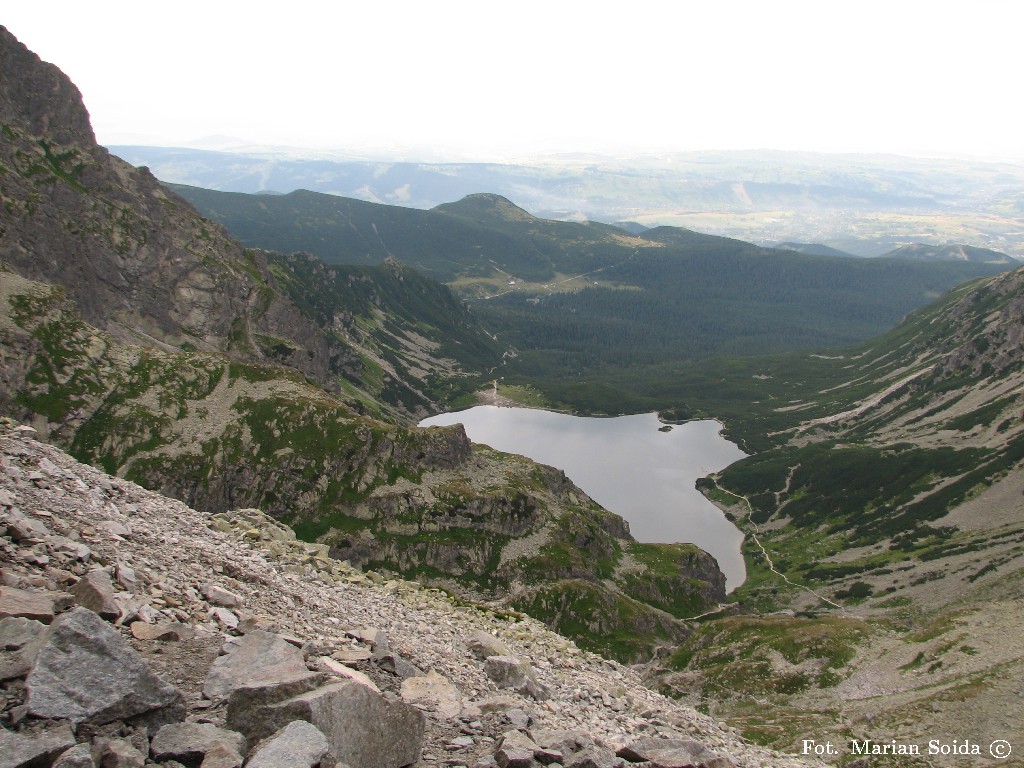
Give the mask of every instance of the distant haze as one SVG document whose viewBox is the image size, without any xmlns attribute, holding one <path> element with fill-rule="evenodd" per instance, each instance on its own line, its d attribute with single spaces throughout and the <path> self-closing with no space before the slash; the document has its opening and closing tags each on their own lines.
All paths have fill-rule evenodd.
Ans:
<svg viewBox="0 0 1024 768">
<path fill-rule="evenodd" d="M 493 160 L 549 153 L 601 151 L 621 154 L 706 149 L 771 149 L 1022 158 L 1019 32 L 1024 26 L 1024 4 L 999 0 L 824 3 L 814 0 L 653 3 L 518 2 L 513 4 L 395 2 L 358 3 L 178 2 L 174 6 L 113 0 L 101 3 L 7 3 L 0 23 L 43 58 L 58 65 L 83 91 L 100 143 L 196 146 L 272 145 L 343 150 L 360 156 Z"/>
</svg>

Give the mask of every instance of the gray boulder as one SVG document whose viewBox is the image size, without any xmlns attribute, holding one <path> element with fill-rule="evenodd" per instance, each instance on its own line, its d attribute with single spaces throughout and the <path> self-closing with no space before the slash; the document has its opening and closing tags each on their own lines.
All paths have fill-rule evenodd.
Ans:
<svg viewBox="0 0 1024 768">
<path fill-rule="evenodd" d="M 38 717 L 99 724 L 142 717 L 150 724 L 173 722 L 184 718 L 185 706 L 182 693 L 155 675 L 141 657 L 122 638 L 118 632 L 87 608 L 75 608 L 59 617 L 48 629 L 27 680 L 29 713 Z"/>
<path fill-rule="evenodd" d="M 27 768 L 38 765 L 50 765 L 55 757 L 75 745 L 75 738 L 70 725 L 64 724 L 58 727 L 37 734 L 27 735 L 12 732 L 0 728 L 0 768 Z"/>
<path fill-rule="evenodd" d="M 203 759 L 201 764 L 201 768 L 241 768 L 244 761 L 242 754 L 236 751 L 228 745 L 222 742 L 218 742 L 212 746 Z"/>
<path fill-rule="evenodd" d="M 215 584 L 204 584 L 201 589 L 202 594 L 211 605 L 232 609 L 241 607 L 245 600 L 239 595 Z"/>
<path fill-rule="evenodd" d="M 466 641 L 466 644 L 469 649 L 479 660 L 483 661 L 492 656 L 513 656 L 508 647 L 498 638 L 484 631 L 477 631 L 472 633 Z"/>
<path fill-rule="evenodd" d="M 550 695 L 548 688 L 539 682 L 531 665 L 512 656 L 491 656 L 486 659 L 484 667 L 486 675 L 500 688 L 506 688 L 514 690 L 522 695 L 527 695 L 539 700 L 547 699 Z"/>
<path fill-rule="evenodd" d="M 166 725 L 160 728 L 151 741 L 150 750 L 152 757 L 159 762 L 172 759 L 185 763 L 199 763 L 215 744 L 224 744 L 236 753 L 243 754 L 247 751 L 247 743 L 245 737 L 236 731 L 227 730 L 208 723 L 181 722 Z"/>
<path fill-rule="evenodd" d="M 257 630 L 234 639 L 226 645 L 228 653 L 218 658 L 212 666 L 204 684 L 203 695 L 214 701 L 227 698 L 234 689 L 249 684 L 307 672 L 303 655 L 300 650 L 272 633 Z"/>
<path fill-rule="evenodd" d="M 500 768 L 529 768 L 533 762 L 535 751 L 541 748 L 528 736 L 517 730 L 505 732 L 502 737 L 494 754 L 495 760 Z"/>
<path fill-rule="evenodd" d="M 26 676 L 31 668 L 39 648 L 42 644 L 46 627 L 41 622 L 21 617 L 8 617 L 0 620 L 0 681 Z"/>
<path fill-rule="evenodd" d="M 315 726 L 305 721 L 297 720 L 290 723 L 259 744 L 254 750 L 247 764 L 247 768 L 316 768 L 329 751 L 327 737 Z"/>
<path fill-rule="evenodd" d="M 81 743 L 62 753 L 54 763 L 52 768 L 97 768 L 96 763 L 93 757 L 91 745 L 87 743 Z"/>
<path fill-rule="evenodd" d="M 120 739 L 102 740 L 98 745 L 101 768 L 143 768 L 146 762 L 146 756 L 127 741 Z"/>
<path fill-rule="evenodd" d="M 226 724 L 229 729 L 242 733 L 251 741 L 264 738 L 276 729 L 265 727 L 263 714 L 267 707 L 294 697 L 314 690 L 323 684 L 325 680 L 324 675 L 309 671 L 282 676 L 276 679 L 253 682 L 241 686 L 232 691 L 228 699 L 226 718 Z"/>
<path fill-rule="evenodd" d="M 398 768 L 415 762 L 419 759 L 424 737 L 425 717 L 417 708 L 400 701 L 393 701 L 355 681 L 340 681 L 267 706 L 246 706 L 240 689 L 228 703 L 228 726 L 241 731 L 252 741 L 267 737 L 294 720 L 304 720 L 316 726 L 327 738 L 331 753 L 341 762 L 355 768 Z"/>
<path fill-rule="evenodd" d="M 609 749 L 604 749 L 596 746 L 586 748 L 567 757 L 564 761 L 564 768 L 622 768 L 624 763 L 623 759 L 618 757 Z"/>
<path fill-rule="evenodd" d="M 189 625 L 178 622 L 165 622 L 150 624 L 143 621 L 135 621 L 130 624 L 130 630 L 136 639 L 147 641 L 177 642 L 192 639 L 195 635 L 195 629 Z"/>
</svg>

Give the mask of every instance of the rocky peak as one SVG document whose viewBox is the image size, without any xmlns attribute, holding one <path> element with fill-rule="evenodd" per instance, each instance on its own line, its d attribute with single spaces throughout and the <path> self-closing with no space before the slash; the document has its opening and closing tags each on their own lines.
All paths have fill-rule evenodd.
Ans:
<svg viewBox="0 0 1024 768">
<path fill-rule="evenodd" d="M 88 114 L 78 88 L 54 65 L 43 61 L 15 38 L 5 27 L 0 26 L 0 72 L 4 73 L 0 81 L 0 124 L 19 128 L 34 136 L 47 137 L 57 143 L 89 146 L 96 143 Z"/>
</svg>

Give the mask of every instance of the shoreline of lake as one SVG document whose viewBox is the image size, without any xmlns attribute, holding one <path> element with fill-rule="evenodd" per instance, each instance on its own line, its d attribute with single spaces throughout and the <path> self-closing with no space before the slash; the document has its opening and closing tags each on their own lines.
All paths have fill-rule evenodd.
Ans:
<svg viewBox="0 0 1024 768">
<path fill-rule="evenodd" d="M 724 513 L 695 489 L 696 479 L 720 470 L 747 455 L 721 435 L 723 424 L 711 419 L 691 420 L 677 425 L 661 421 L 656 413 L 600 417 L 579 416 L 527 406 L 489 404 L 424 419 L 419 426 L 462 424 L 471 440 L 510 453 L 516 453 L 563 470 L 571 480 L 599 504 L 627 520 L 634 538 L 645 543 L 693 543 L 713 555 L 726 575 L 729 592 L 744 582 L 746 574 L 741 548 L 743 533 L 725 517 Z"/>
</svg>

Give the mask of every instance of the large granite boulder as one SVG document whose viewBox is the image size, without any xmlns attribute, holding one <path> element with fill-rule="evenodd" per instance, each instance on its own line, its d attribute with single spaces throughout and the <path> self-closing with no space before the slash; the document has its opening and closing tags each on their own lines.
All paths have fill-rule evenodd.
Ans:
<svg viewBox="0 0 1024 768">
<path fill-rule="evenodd" d="M 238 638 L 233 638 L 225 647 L 227 653 L 215 661 L 205 681 L 203 691 L 204 696 L 214 701 L 226 699 L 233 690 L 250 683 L 273 680 L 280 677 L 307 672 L 303 654 L 299 649 L 272 633 L 256 630 Z"/>
<path fill-rule="evenodd" d="M 75 608 L 59 617 L 48 629 L 27 679 L 29 713 L 37 717 L 98 724 L 143 717 L 149 724 L 172 722 L 184 719 L 185 705 L 182 693 L 155 675 L 138 653 L 128 645 L 118 632 L 94 613 L 84 608 Z"/>
</svg>

